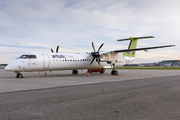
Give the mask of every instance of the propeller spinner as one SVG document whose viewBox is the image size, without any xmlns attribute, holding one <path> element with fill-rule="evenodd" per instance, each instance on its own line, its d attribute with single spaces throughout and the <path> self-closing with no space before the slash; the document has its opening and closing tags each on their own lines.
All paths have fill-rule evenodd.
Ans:
<svg viewBox="0 0 180 120">
<path fill-rule="evenodd" d="M 93 57 L 93 58 L 90 64 L 90 65 L 94 62 L 95 58 L 100 66 L 100 60 L 99 62 L 100 57 L 100 53 L 99 52 L 102 47 L 104 44 L 105 43 L 101 44 L 101 45 L 98 50 L 97 53 L 94 46 L 94 43 L 92 41 L 92 47 L 94 51 L 95 52 L 91 52 L 91 54 Z"/>
</svg>

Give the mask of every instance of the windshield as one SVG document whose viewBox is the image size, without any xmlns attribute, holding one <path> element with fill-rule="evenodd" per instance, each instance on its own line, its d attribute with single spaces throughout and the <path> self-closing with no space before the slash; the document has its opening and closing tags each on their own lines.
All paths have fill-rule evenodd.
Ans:
<svg viewBox="0 0 180 120">
<path fill-rule="evenodd" d="M 36 58 L 36 55 L 23 55 L 19 57 L 19 58 L 23 59 L 29 58 L 33 59 L 31 58 Z"/>
<path fill-rule="evenodd" d="M 23 55 L 18 58 L 20 58 L 24 59 L 28 58 L 28 55 Z"/>
</svg>

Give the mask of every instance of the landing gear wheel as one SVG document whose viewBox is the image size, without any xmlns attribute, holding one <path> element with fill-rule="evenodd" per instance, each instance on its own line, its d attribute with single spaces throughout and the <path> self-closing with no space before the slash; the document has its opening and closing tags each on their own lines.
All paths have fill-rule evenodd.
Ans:
<svg viewBox="0 0 180 120">
<path fill-rule="evenodd" d="M 17 73 L 16 78 L 19 78 L 19 74 L 18 75 Z"/>
<path fill-rule="evenodd" d="M 17 73 L 16 78 L 24 78 L 22 74 L 21 73 Z"/>
<path fill-rule="evenodd" d="M 117 76 L 118 75 L 118 71 L 116 70 L 112 70 L 111 73 L 111 75 L 116 75 Z"/>
<path fill-rule="evenodd" d="M 24 78 L 22 74 L 20 74 L 20 78 Z"/>
<path fill-rule="evenodd" d="M 72 73 L 73 74 L 77 75 L 78 74 L 78 70 L 73 70 Z"/>
</svg>

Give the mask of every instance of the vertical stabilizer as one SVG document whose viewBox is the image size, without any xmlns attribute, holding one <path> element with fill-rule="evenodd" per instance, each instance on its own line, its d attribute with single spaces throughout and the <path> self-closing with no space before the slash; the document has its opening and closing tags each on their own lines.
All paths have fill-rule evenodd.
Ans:
<svg viewBox="0 0 180 120">
<path fill-rule="evenodd" d="M 116 41 L 123 41 L 130 40 L 129 46 L 128 49 L 136 49 L 137 45 L 138 38 L 139 39 L 143 39 L 150 38 L 154 38 L 154 36 L 148 36 L 144 37 L 132 37 L 124 39 L 120 39 Z M 135 51 L 131 51 L 133 52 L 127 52 L 123 53 L 124 56 L 133 57 L 135 57 Z"/>
<path fill-rule="evenodd" d="M 138 39 L 131 37 L 130 36 L 130 41 L 128 49 L 135 49 L 136 48 Z"/>
<path fill-rule="evenodd" d="M 130 36 L 130 41 L 128 49 L 136 49 L 137 45 L 137 43 L 138 39 L 131 37 Z M 133 51 L 128 53 L 127 52 L 123 53 L 124 56 L 133 57 L 135 57 L 135 52 L 137 51 Z"/>
</svg>

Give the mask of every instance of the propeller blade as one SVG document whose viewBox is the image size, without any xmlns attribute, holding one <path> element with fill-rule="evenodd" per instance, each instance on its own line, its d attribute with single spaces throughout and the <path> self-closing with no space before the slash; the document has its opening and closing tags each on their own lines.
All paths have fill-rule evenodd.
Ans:
<svg viewBox="0 0 180 120">
<path fill-rule="evenodd" d="M 97 52 L 99 52 L 99 51 L 102 47 L 104 44 L 105 43 L 101 44 L 101 45 L 98 50 Z"/>
<path fill-rule="evenodd" d="M 56 51 L 57 54 L 58 52 L 59 46 L 58 44 Z"/>
<path fill-rule="evenodd" d="M 95 59 L 95 57 L 94 57 L 90 64 L 91 65 Z"/>
<path fill-rule="evenodd" d="M 95 50 L 94 43 L 92 41 L 92 46 L 95 53 L 96 51 Z"/>
<path fill-rule="evenodd" d="M 92 45 L 94 52 L 91 52 L 91 54 L 93 58 L 90 64 L 91 65 L 94 61 L 96 58 L 96 63 L 97 61 L 100 66 L 100 56 L 99 52 L 102 47 L 104 44 L 105 43 L 101 44 L 101 45 L 96 53 L 95 49 L 94 44 L 92 41 Z"/>
<path fill-rule="evenodd" d="M 97 61 L 100 66 L 100 62 L 99 59 L 96 58 Z"/>
<path fill-rule="evenodd" d="M 54 53 L 53 49 L 51 49 L 51 52 Z"/>
</svg>

